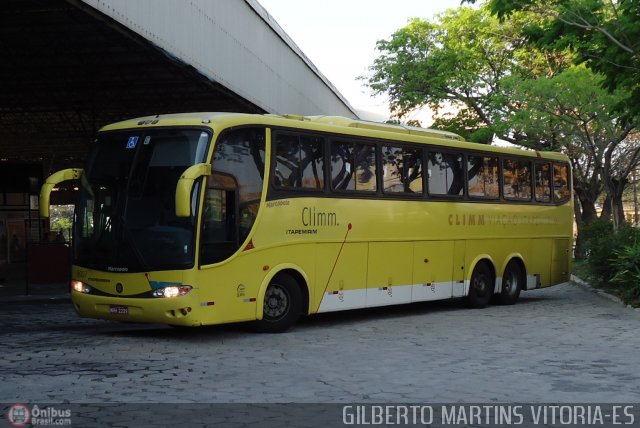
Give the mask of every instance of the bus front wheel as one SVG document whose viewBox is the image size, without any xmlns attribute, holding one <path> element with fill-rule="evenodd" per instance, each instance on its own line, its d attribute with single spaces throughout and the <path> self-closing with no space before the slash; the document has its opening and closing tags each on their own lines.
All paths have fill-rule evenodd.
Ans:
<svg viewBox="0 0 640 428">
<path fill-rule="evenodd" d="M 286 331 L 295 324 L 302 312 L 302 295 L 300 287 L 297 283 L 291 276 L 284 274 L 280 274 L 273 278 L 269 284 L 264 297 L 263 316 L 262 320 L 256 321 L 255 326 L 256 331 L 271 333 L 278 333 Z"/>
<path fill-rule="evenodd" d="M 493 294 L 495 281 L 492 271 L 487 264 L 481 262 L 476 265 L 473 271 L 470 282 L 468 294 L 466 298 L 467 304 L 470 308 L 476 308 L 478 309 L 486 307 L 489 303 Z"/>
</svg>

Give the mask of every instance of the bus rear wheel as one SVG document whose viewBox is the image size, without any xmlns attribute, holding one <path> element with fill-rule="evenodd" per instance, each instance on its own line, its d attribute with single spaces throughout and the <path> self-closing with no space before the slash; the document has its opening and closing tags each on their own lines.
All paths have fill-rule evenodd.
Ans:
<svg viewBox="0 0 640 428">
<path fill-rule="evenodd" d="M 273 278 L 269 284 L 265 293 L 263 311 L 263 319 L 255 322 L 255 330 L 259 332 L 274 333 L 285 332 L 295 324 L 302 312 L 302 295 L 300 287 L 297 283 L 291 276 L 284 274 L 280 274 Z"/>
<path fill-rule="evenodd" d="M 481 262 L 476 265 L 473 271 L 470 282 L 469 291 L 466 300 L 468 307 L 478 309 L 486 307 L 490 302 L 494 289 L 495 280 L 492 271 L 486 263 Z"/>
<path fill-rule="evenodd" d="M 502 282 L 502 288 L 501 292 L 497 297 L 498 303 L 505 305 L 515 304 L 519 297 L 520 292 L 524 284 L 524 273 L 519 263 L 512 259 L 507 265 L 504 272 Z"/>
</svg>

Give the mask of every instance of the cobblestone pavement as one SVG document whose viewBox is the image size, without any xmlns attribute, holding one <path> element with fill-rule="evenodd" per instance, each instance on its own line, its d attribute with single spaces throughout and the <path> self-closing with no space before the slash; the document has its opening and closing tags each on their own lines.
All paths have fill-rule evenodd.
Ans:
<svg viewBox="0 0 640 428">
<path fill-rule="evenodd" d="M 0 402 L 125 403 L 173 402 L 178 403 L 367 402 L 640 402 L 640 311 L 626 308 L 573 284 L 522 293 L 520 302 L 513 306 L 494 306 L 481 310 L 467 310 L 457 301 L 413 305 L 317 316 L 304 320 L 287 334 L 272 335 L 251 333 L 243 324 L 183 330 L 159 325 L 126 324 L 78 318 L 67 300 L 43 302 L 0 302 Z"/>
</svg>

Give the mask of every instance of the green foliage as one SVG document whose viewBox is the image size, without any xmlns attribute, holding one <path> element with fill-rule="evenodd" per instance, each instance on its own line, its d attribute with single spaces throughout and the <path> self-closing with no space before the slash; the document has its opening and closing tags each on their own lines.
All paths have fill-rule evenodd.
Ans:
<svg viewBox="0 0 640 428">
<path fill-rule="evenodd" d="M 624 225 L 614 232 L 613 225 L 609 220 L 598 220 L 585 228 L 583 233 L 586 241 L 587 259 L 591 272 L 598 278 L 605 283 L 609 281 L 615 276 L 619 269 L 616 254 L 622 251 L 626 247 L 634 245 L 640 240 L 640 231 L 628 225 Z"/>
<path fill-rule="evenodd" d="M 616 251 L 616 264 L 617 270 L 615 274 L 611 279 L 611 282 L 620 286 L 622 295 L 625 300 L 633 302 L 640 300 L 640 242 L 634 242 L 632 245 L 626 246 L 620 250 Z"/>
<path fill-rule="evenodd" d="M 471 110 L 463 108 L 454 115 L 446 114 L 440 117 L 436 118 L 432 126 L 437 129 L 449 131 L 460 135 L 468 141 L 483 144 L 490 144 L 494 136 L 494 131 L 485 125 L 479 117 Z"/>
<path fill-rule="evenodd" d="M 54 230 L 67 230 L 71 228 L 72 226 L 72 220 L 71 220 L 67 218 L 58 218 L 58 219 L 51 221 L 51 229 Z"/>
<path fill-rule="evenodd" d="M 640 9 L 640 0 L 628 0 L 617 2 L 607 2 L 599 0 L 565 0 L 558 2 L 558 16 L 542 27 L 543 34 L 538 43 L 542 45 L 568 46 L 577 53 L 577 61 L 585 63 L 593 70 L 605 75 L 604 86 L 610 90 L 624 89 L 628 97 L 619 104 L 619 109 L 627 113 L 627 120 L 640 115 L 640 23 L 638 16 Z"/>
<path fill-rule="evenodd" d="M 599 286 L 608 287 L 625 301 L 637 305 L 640 301 L 640 230 L 627 224 L 615 231 L 611 222 L 606 220 L 597 220 L 583 230 L 588 254 L 585 267 Z"/>
<path fill-rule="evenodd" d="M 555 50 L 571 49 L 576 55 L 576 62 L 586 64 L 595 72 L 606 76 L 602 84 L 610 90 L 620 89 L 625 91 L 626 96 L 617 106 L 628 122 L 640 120 L 640 0 L 605 1 L 601 0 L 521 0 L 516 2 L 507 0 L 488 0 L 486 4 L 493 14 L 503 20 L 511 19 L 512 14 L 524 11 L 530 11 L 546 18 L 540 22 L 532 23 L 525 28 L 529 40 L 534 42 L 538 47 Z M 477 0 L 465 0 L 474 4 Z"/>
<path fill-rule="evenodd" d="M 52 205 L 50 209 L 51 210 L 50 225 L 50 229 L 53 231 L 67 231 L 72 228 L 74 209 L 74 205 Z"/>
<path fill-rule="evenodd" d="M 584 66 L 572 66 L 553 76 L 534 79 L 523 79 L 517 76 L 511 76 L 502 81 L 506 92 L 510 94 L 510 101 L 523 107 L 495 126 L 499 133 L 512 132 L 521 136 L 522 142 L 531 147 L 538 149 L 563 151 L 575 160 L 584 157 L 603 158 L 608 143 L 616 140 L 623 130 L 619 123 L 619 116 L 612 112 L 614 106 L 624 98 L 620 92 L 608 93 L 601 85 L 604 77 L 595 74 Z M 581 177 L 586 177 L 586 171 Z"/>
<path fill-rule="evenodd" d="M 587 259 L 591 273 L 597 278 L 605 282 L 608 281 L 615 271 L 612 256 L 612 250 L 615 248 L 622 248 L 622 246 L 618 247 L 612 223 L 606 220 L 599 220 L 586 227 L 583 231 L 585 237 L 586 245 Z"/>
<path fill-rule="evenodd" d="M 501 89 L 501 80 L 512 75 L 534 77 L 548 73 L 551 57 L 540 50 L 526 46 L 525 39 L 520 29 L 527 23 L 537 21 L 537 15 L 528 13 L 514 14 L 510 20 L 501 22 L 490 14 L 485 6 L 478 9 L 462 7 L 444 13 L 433 22 L 417 19 L 412 20 L 407 26 L 398 30 L 387 40 L 378 41 L 377 50 L 381 53 L 370 68 L 370 75 L 361 77 L 374 92 L 389 96 L 392 111 L 397 117 L 402 117 L 415 108 L 426 105 L 437 111 L 446 105 L 462 106 L 465 111 L 463 120 L 475 120 L 474 129 L 463 128 L 471 133 L 480 128 L 490 128 L 499 117 L 507 113 L 508 99 Z M 482 132 L 484 138 L 492 130 Z"/>
<path fill-rule="evenodd" d="M 608 220 L 604 219 L 600 219 L 595 221 L 584 229 L 583 237 L 588 245 L 597 246 L 597 240 L 601 238 L 613 235 L 613 224 Z"/>
<path fill-rule="evenodd" d="M 415 108 L 427 105 L 441 116 L 433 126 L 459 133 L 471 142 L 488 143 L 495 137 L 536 150 L 557 150 L 568 154 L 572 163 L 574 191 L 580 203 L 576 212 L 579 233 L 595 214 L 595 204 L 603 190 L 611 197 L 615 221 L 620 222 L 621 192 L 630 174 L 640 162 L 640 144 L 630 142 L 627 137 L 634 127 L 616 107 L 627 102 L 628 86 L 609 92 L 611 75 L 580 58 L 582 46 L 589 46 L 592 34 L 584 35 L 579 25 L 574 25 L 566 35 L 559 31 L 572 14 L 574 20 L 592 18 L 586 14 L 594 12 L 594 22 L 610 22 L 613 13 L 606 7 L 616 7 L 627 12 L 628 0 L 605 3 L 601 0 L 524 0 L 520 2 L 488 0 L 475 9 L 463 7 L 445 12 L 432 21 L 416 19 L 377 45 L 379 55 L 370 68 L 370 75 L 363 78 L 374 92 L 388 95 L 394 116 L 402 117 Z M 618 22 L 628 22 L 628 17 L 619 17 Z M 640 67 L 632 69 L 639 76 Z M 639 37 L 628 42 L 638 43 Z M 601 30 L 590 30 L 601 35 Z M 636 5 L 640 0 L 630 0 Z"/>
</svg>

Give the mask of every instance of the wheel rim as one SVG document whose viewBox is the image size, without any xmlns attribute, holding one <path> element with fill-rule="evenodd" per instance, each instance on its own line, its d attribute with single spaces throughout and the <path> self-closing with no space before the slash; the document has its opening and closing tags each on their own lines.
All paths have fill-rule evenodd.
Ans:
<svg viewBox="0 0 640 428">
<path fill-rule="evenodd" d="M 487 276 L 483 274 L 482 274 L 474 278 L 473 285 L 475 291 L 477 296 L 481 297 L 485 296 L 488 292 L 489 286 L 488 281 L 489 283 Z"/>
<path fill-rule="evenodd" d="M 268 289 L 265 296 L 264 307 L 264 313 L 267 318 L 274 320 L 281 319 L 288 313 L 290 300 L 289 295 L 285 288 L 277 284 L 271 284 Z"/>
<path fill-rule="evenodd" d="M 519 281 L 518 277 L 516 273 L 511 270 L 506 276 L 505 280 L 503 284 L 503 290 L 505 294 L 510 295 L 514 295 L 519 287 Z"/>
</svg>

